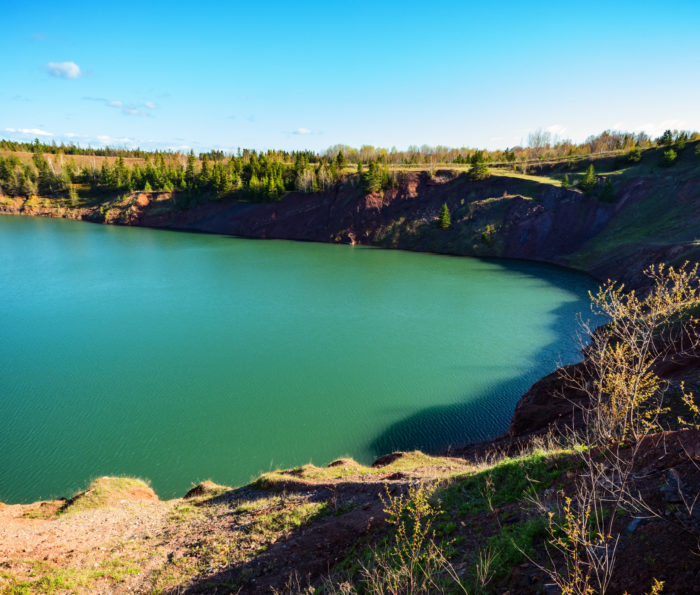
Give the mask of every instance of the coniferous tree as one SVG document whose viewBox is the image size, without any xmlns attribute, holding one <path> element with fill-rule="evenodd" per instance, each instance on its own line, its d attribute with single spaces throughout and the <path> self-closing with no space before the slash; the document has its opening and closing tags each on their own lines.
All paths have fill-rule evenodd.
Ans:
<svg viewBox="0 0 700 595">
<path fill-rule="evenodd" d="M 483 180 L 489 177 L 490 173 L 486 163 L 483 151 L 475 151 L 470 160 L 472 166 L 469 172 L 469 176 L 474 180 Z"/>
<path fill-rule="evenodd" d="M 374 160 L 370 161 L 367 173 L 363 175 L 363 183 L 365 191 L 369 193 L 379 192 L 382 188 L 382 171 Z"/>
<path fill-rule="evenodd" d="M 629 152 L 627 156 L 627 160 L 631 163 L 640 163 L 642 155 L 640 147 L 633 147 Z"/>
<path fill-rule="evenodd" d="M 187 161 L 185 173 L 185 180 L 189 188 L 193 188 L 195 185 L 195 166 L 196 160 L 193 151 L 191 150 L 187 157 Z"/>
<path fill-rule="evenodd" d="M 79 198 L 74 184 L 71 184 L 69 190 L 69 200 L 72 207 L 76 207 L 78 206 Z"/>
<path fill-rule="evenodd" d="M 451 225 L 451 216 L 448 208 L 446 203 L 443 204 L 440 216 L 438 220 L 438 225 L 442 230 L 448 229 Z"/>
<path fill-rule="evenodd" d="M 23 196 L 29 197 L 37 194 L 37 185 L 34 179 L 31 171 L 28 165 L 22 173 L 21 171 L 18 181 L 19 191 Z"/>
<path fill-rule="evenodd" d="M 671 146 L 673 142 L 673 134 L 671 130 L 666 130 L 658 140 L 658 144 L 667 146 Z"/>
<path fill-rule="evenodd" d="M 594 168 L 593 164 L 590 164 L 589 168 L 581 179 L 578 183 L 578 187 L 587 195 L 590 196 L 593 192 L 597 183 L 597 179 Z"/>
<path fill-rule="evenodd" d="M 677 152 L 670 148 L 663 152 L 660 159 L 659 164 L 663 167 L 668 167 L 672 166 L 675 162 L 677 158 Z"/>
</svg>

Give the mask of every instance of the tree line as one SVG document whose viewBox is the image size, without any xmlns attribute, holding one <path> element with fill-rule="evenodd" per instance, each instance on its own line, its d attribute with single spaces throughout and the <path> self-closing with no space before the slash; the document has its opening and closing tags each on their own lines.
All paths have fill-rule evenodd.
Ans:
<svg viewBox="0 0 700 595">
<path fill-rule="evenodd" d="M 34 145 L 32 153 L 32 163 L 24 163 L 15 155 L 0 156 L 0 191 L 11 196 L 65 196 L 77 201 L 78 189 L 91 195 L 125 193 L 136 191 L 175 191 L 191 196 L 207 196 L 212 199 L 220 199 L 228 196 L 253 200 L 279 200 L 286 191 L 316 192 L 326 190 L 338 182 L 345 163 L 341 155 L 333 160 L 314 158 L 308 151 L 281 155 L 276 152 L 261 154 L 251 151 L 228 157 L 209 153 L 197 156 L 191 151 L 184 161 L 167 157 L 164 153 L 147 154 L 143 162 L 128 165 L 120 154 L 113 162 L 103 160 L 100 167 L 88 163 L 79 168 L 72 159 L 59 166 L 55 160 L 47 160 L 39 145 Z"/>
<path fill-rule="evenodd" d="M 0 157 L 0 192 L 12 196 L 65 196 L 76 202 L 79 193 L 93 195 L 148 191 L 176 191 L 187 196 L 206 196 L 211 199 L 230 197 L 249 200 L 278 200 L 288 191 L 315 192 L 328 190 L 354 170 L 365 192 L 376 192 L 397 186 L 397 174 L 388 167 L 397 163 L 414 164 L 427 163 L 432 169 L 439 164 L 453 163 L 470 165 L 469 176 L 477 181 L 489 176 L 488 165 L 500 161 L 513 164 L 533 154 L 549 158 L 565 151 L 570 158 L 577 150 L 589 155 L 594 151 L 620 150 L 619 157 L 634 163 L 640 161 L 642 149 L 654 146 L 665 148 L 660 165 L 670 167 L 688 142 L 700 139 L 700 134 L 667 130 L 655 141 L 643 133 L 636 134 L 606 131 L 578 146 L 563 140 L 553 145 L 550 134 L 539 131 L 531 136 L 527 150 L 517 147 L 500 151 L 424 148 L 400 152 L 363 146 L 360 150 L 338 144 L 320 155 L 311 151 L 271 151 L 239 150 L 234 154 L 213 150 L 196 155 L 192 150 L 186 155 L 164 151 L 149 152 L 133 150 L 94 149 L 92 153 L 70 153 L 62 150 L 89 151 L 78 147 L 42 143 L 37 140 L 31 143 L 0 142 L 0 148 L 12 152 Z M 103 159 L 99 167 L 93 162 L 78 166 L 72 157 L 77 154 L 113 158 Z M 588 193 L 596 186 L 593 172 L 588 172 L 588 177 L 577 184 Z M 16 153 L 21 150 L 31 151 L 31 163 L 23 163 Z M 124 160 L 130 157 L 139 159 L 131 164 Z M 565 176 L 564 187 L 570 183 Z M 53 155 L 47 160 L 46 153 Z"/>
<path fill-rule="evenodd" d="M 265 152 L 239 148 L 234 154 L 219 150 L 200 152 L 197 156 L 198 161 L 208 158 L 212 163 L 235 158 L 244 162 L 263 158 L 289 164 L 294 163 L 299 155 L 304 156 L 308 163 L 317 165 L 325 161 L 328 166 L 341 153 L 343 167 L 360 163 L 367 165 L 372 161 L 395 165 L 409 165 L 470 164 L 473 156 L 479 149 L 467 147 L 460 148 L 443 146 L 413 145 L 404 150 L 390 149 L 365 145 L 357 148 L 337 143 L 322 152 L 272 150 Z M 700 140 L 700 133 L 687 131 L 667 130 L 659 138 L 653 138 L 644 132 L 637 133 L 614 130 L 607 130 L 589 137 L 581 143 L 561 138 L 549 131 L 540 129 L 529 134 L 527 141 L 520 145 L 492 151 L 481 150 L 484 162 L 497 163 L 578 157 L 609 152 L 648 148 L 666 145 L 672 142 Z M 55 142 L 47 143 L 35 139 L 31 142 L 24 142 L 0 139 L 0 151 L 41 153 L 55 155 L 72 155 L 150 159 L 154 161 L 161 155 L 167 160 L 182 160 L 187 156 L 180 151 L 170 150 L 149 151 L 138 148 L 101 147 L 96 148 Z"/>
</svg>

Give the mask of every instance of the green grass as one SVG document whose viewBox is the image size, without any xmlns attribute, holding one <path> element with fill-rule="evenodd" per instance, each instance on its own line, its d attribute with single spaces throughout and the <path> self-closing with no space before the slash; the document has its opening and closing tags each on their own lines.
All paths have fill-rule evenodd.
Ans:
<svg viewBox="0 0 700 595">
<path fill-rule="evenodd" d="M 452 470 L 456 472 L 469 466 L 466 462 L 456 459 L 430 456 L 418 451 L 401 453 L 389 464 L 379 467 L 373 467 L 362 465 L 351 459 L 342 459 L 340 464 L 321 467 L 310 464 L 287 470 L 278 470 L 263 474 L 250 485 L 257 489 L 274 489 L 280 483 L 297 480 L 320 482 L 356 476 L 377 475 L 401 472 L 411 472 L 423 467 L 438 467 L 444 470 Z"/>
<path fill-rule="evenodd" d="M 152 493 L 150 486 L 144 480 L 126 477 L 101 477 L 91 483 L 87 490 L 79 493 L 67 503 L 63 510 L 64 513 L 74 513 L 119 503 L 123 499 L 132 498 L 134 494 Z"/>
<path fill-rule="evenodd" d="M 306 502 L 289 508 L 286 508 L 263 515 L 255 522 L 255 529 L 265 534 L 274 534 L 283 533 L 293 529 L 312 522 L 330 513 L 330 505 L 326 502 Z"/>
<path fill-rule="evenodd" d="M 498 533 L 488 539 L 487 544 L 496 554 L 494 566 L 494 576 L 496 580 L 507 578 L 513 568 L 535 554 L 541 547 L 548 535 L 548 528 L 544 518 L 535 518 L 524 522 L 506 526 Z"/>
<path fill-rule="evenodd" d="M 233 509 L 233 514 L 251 514 L 255 517 L 250 526 L 250 533 L 256 533 L 268 536 L 286 532 L 294 528 L 299 527 L 331 513 L 331 506 L 329 502 L 313 502 L 303 498 L 292 496 L 274 496 L 240 503 Z"/>
<path fill-rule="evenodd" d="M 491 482 L 493 486 L 492 505 L 496 508 L 508 503 L 520 501 L 530 494 L 538 492 L 548 487 L 561 475 L 568 465 L 559 458 L 565 451 L 559 451 L 555 454 L 538 451 L 525 457 L 512 459 L 508 458 L 483 471 L 453 478 L 450 485 L 436 494 L 445 510 L 454 515 L 461 515 L 481 513 L 488 511 L 488 501 L 486 497 L 488 491 L 487 482 Z"/>
<path fill-rule="evenodd" d="M 48 562 L 42 561 L 35 561 L 31 563 L 30 577 L 20 578 L 6 572 L 0 574 L 0 595 L 19 595 L 39 593 L 50 594 L 60 592 L 70 592 L 79 589 L 92 590 L 96 582 L 100 580 L 107 580 L 113 583 L 122 582 L 127 576 L 137 574 L 141 571 L 137 566 L 118 559 L 103 561 L 95 568 L 88 570 L 83 570 L 67 568 L 60 568 Z"/>
<path fill-rule="evenodd" d="M 560 187 L 563 175 L 558 177 L 542 175 L 536 175 L 526 174 L 511 170 L 501 169 L 497 169 L 491 169 L 492 175 L 496 177 L 500 177 L 515 178 L 552 186 Z"/>
</svg>

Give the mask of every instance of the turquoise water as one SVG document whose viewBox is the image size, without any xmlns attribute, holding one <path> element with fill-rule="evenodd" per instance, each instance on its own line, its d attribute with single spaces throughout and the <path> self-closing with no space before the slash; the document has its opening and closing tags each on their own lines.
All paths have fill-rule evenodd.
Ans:
<svg viewBox="0 0 700 595">
<path fill-rule="evenodd" d="M 585 294 L 593 282 L 585 276 L 543 265 L 490 261 L 346 246 L 243 239 L 143 229 L 102 226 L 62 220 L 0 216 L 0 502 L 18 502 L 71 494 L 99 475 L 124 474 L 148 478 L 161 497 L 182 496 L 192 482 L 207 479 L 230 485 L 245 483 L 261 471 L 307 463 L 324 464 L 345 454 L 366 463 L 393 449 L 435 449 L 491 436 L 506 430 L 516 401 L 536 379 L 553 370 L 557 362 L 575 360 L 575 313 L 587 311 Z"/>
</svg>

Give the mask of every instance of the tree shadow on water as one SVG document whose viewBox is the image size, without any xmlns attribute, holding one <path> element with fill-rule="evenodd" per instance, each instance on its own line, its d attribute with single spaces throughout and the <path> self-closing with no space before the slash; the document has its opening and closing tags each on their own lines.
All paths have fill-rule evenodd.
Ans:
<svg viewBox="0 0 700 595">
<path fill-rule="evenodd" d="M 527 372 L 519 374 L 477 393 L 466 391 L 463 403 L 430 406 L 392 424 L 369 443 L 368 450 L 376 457 L 395 451 L 421 450 L 427 452 L 444 452 L 454 447 L 495 438 L 507 431 L 516 404 L 520 398 L 535 382 L 555 370 L 559 365 L 573 363 L 581 359 L 577 338 L 579 313 L 584 318 L 592 318 L 586 293 L 597 285 L 594 280 L 584 275 L 552 266 L 516 261 L 500 261 L 500 265 L 507 269 L 526 276 L 545 281 L 558 288 L 569 290 L 580 298 L 561 304 L 548 313 L 553 317 L 548 329 L 554 334 L 554 338 L 529 357 L 533 364 Z"/>
</svg>

